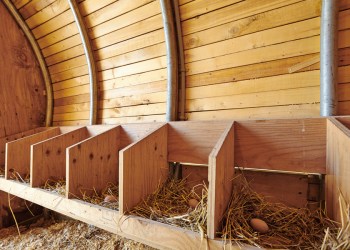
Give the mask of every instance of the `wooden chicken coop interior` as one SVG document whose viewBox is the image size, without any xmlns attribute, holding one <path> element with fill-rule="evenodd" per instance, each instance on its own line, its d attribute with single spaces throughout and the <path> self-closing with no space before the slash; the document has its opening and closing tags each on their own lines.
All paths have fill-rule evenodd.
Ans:
<svg viewBox="0 0 350 250">
<path fill-rule="evenodd" d="M 338 222 L 343 219 L 338 206 L 340 194 L 350 202 L 350 6 L 350 0 L 222 0 L 218 1 L 194 0 L 2 0 L 0 4 L 0 161 L 0 228 L 8 227 L 11 215 L 10 195 L 21 201 L 25 200 L 55 212 L 159 249 L 222 249 L 229 246 L 235 249 L 235 244 L 221 239 L 219 233 L 234 190 L 232 183 L 237 176 L 243 174 L 253 190 L 271 202 L 281 203 L 291 208 L 326 209 L 328 217 Z M 131 212 L 170 177 L 186 179 L 186 187 L 192 189 L 203 184 L 207 190 L 205 233 L 193 231 L 135 215 Z M 103 193 L 107 184 L 117 188 L 117 205 L 114 209 L 89 202 L 84 196 Z M 63 192 L 59 193 L 48 190 L 46 185 L 52 181 L 61 183 Z M 327 15 L 333 15 L 333 24 L 327 26 Z M 332 26 L 332 34 L 325 28 Z"/>
</svg>

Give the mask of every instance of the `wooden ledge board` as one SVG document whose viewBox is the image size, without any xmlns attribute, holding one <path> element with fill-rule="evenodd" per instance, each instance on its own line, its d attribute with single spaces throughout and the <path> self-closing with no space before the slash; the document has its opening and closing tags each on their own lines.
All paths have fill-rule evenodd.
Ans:
<svg viewBox="0 0 350 250">
<path fill-rule="evenodd" d="M 27 200 L 69 217 L 89 224 L 113 233 L 148 245 L 160 249 L 203 249 L 207 247 L 212 250 L 224 249 L 224 244 L 219 240 L 209 240 L 201 239 L 200 235 L 189 231 L 155 222 L 145 219 L 134 217 L 123 216 L 117 211 L 94 205 L 75 199 L 68 199 L 48 191 L 37 188 L 32 188 L 15 181 L 0 179 L 0 190 L 11 193 L 11 194 Z M 252 250 L 257 248 L 247 246 L 243 248 L 226 244 L 225 248 L 235 250 L 241 249 L 246 250 Z"/>
<path fill-rule="evenodd" d="M 145 197 L 155 191 L 160 182 L 165 181 L 168 176 L 167 143 L 168 125 L 166 124 L 156 130 L 148 134 L 141 139 L 130 145 L 119 152 L 119 157 L 120 161 L 119 166 L 119 183 L 120 187 L 119 200 L 119 209 L 122 214 L 127 213 Z"/>
<path fill-rule="evenodd" d="M 83 196 L 82 195 L 81 191 L 93 192 L 93 188 L 98 192 L 105 188 L 109 182 L 116 184 L 118 183 L 118 152 L 120 141 L 120 125 L 114 126 L 89 126 L 88 129 L 90 135 L 96 134 L 89 138 L 71 146 L 66 149 L 66 196 L 70 198 Z"/>
<path fill-rule="evenodd" d="M 343 124 L 334 118 L 328 118 L 327 123 L 327 164 L 326 187 L 326 197 L 327 211 L 330 217 L 335 220 L 340 221 L 339 196 L 339 189 L 344 196 L 346 200 L 350 200 L 350 185 L 349 181 L 350 177 L 350 155 L 349 151 L 350 147 L 350 130 Z"/>
<path fill-rule="evenodd" d="M 89 135 L 86 127 L 75 128 L 74 130 L 54 137 L 44 141 L 38 143 L 31 146 L 31 170 L 30 174 L 31 182 L 30 180 L 31 187 L 38 187 L 43 186 L 48 179 L 55 180 L 61 180 L 66 178 L 66 148 L 83 140 L 87 139 Z"/>
<path fill-rule="evenodd" d="M 232 192 L 232 180 L 234 176 L 234 125 L 233 121 L 219 139 L 209 156 L 208 178 L 209 182 L 208 203 L 207 230 L 209 238 L 214 239 L 219 229 L 220 223 L 229 203 Z"/>
<path fill-rule="evenodd" d="M 22 138 L 12 142 L 6 143 L 5 171 L 5 178 L 8 180 L 11 174 L 11 170 L 15 170 L 17 172 L 23 177 L 30 172 L 30 147 L 31 145 L 55 136 L 56 136 L 62 133 L 58 127 L 52 128 L 39 133 Z"/>
<path fill-rule="evenodd" d="M 235 132 L 236 141 L 235 148 L 235 164 L 244 168 L 250 168 L 292 171 L 310 173 L 317 173 L 326 174 L 326 118 L 315 118 L 313 119 L 290 119 L 251 121 L 240 121 L 235 124 L 236 131 Z"/>
<path fill-rule="evenodd" d="M 183 122 L 172 122 L 168 123 L 169 128 L 168 131 L 168 162 L 180 162 L 202 164 L 208 164 L 208 158 L 210 154 L 220 137 L 227 127 L 232 121 L 187 121 Z"/>
</svg>

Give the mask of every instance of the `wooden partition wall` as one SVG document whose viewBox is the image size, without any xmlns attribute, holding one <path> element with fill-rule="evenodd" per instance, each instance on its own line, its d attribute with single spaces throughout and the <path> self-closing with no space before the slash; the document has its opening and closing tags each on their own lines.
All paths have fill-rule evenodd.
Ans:
<svg viewBox="0 0 350 250">
<path fill-rule="evenodd" d="M 348 149 L 350 119 L 346 117 L 336 119 L 328 118 L 249 121 L 172 122 L 168 123 L 126 124 L 111 126 L 97 126 L 60 128 L 52 128 L 9 143 L 16 147 L 7 147 L 7 155 L 18 152 L 21 144 L 28 154 L 31 173 L 30 186 L 17 181 L 0 178 L 0 190 L 7 192 L 71 217 L 123 236 L 160 248 L 182 249 L 184 245 L 194 248 L 203 247 L 208 244 L 212 249 L 221 249 L 224 243 L 216 238 L 216 232 L 220 230 L 220 222 L 231 196 L 232 188 L 232 179 L 235 175 L 235 167 L 240 167 L 254 190 L 269 197 L 274 201 L 281 202 L 293 207 L 304 207 L 312 203 L 318 207 L 326 200 L 332 217 L 338 219 L 337 209 L 338 187 L 348 199 L 349 195 L 347 181 Z M 180 162 L 190 187 L 205 182 L 209 191 L 208 202 L 207 241 L 201 240 L 201 234 L 126 214 L 135 206 L 156 189 L 158 185 L 168 177 L 168 162 Z M 119 211 L 95 205 L 79 200 L 79 189 L 102 189 L 108 181 L 119 185 Z M 36 187 L 40 186 L 49 178 L 65 178 L 68 184 L 65 197 Z M 326 197 L 322 196 L 323 182 L 322 176 L 326 176 Z M 0 212 L 4 215 L 4 208 L 0 207 Z M 26 160 L 27 154 L 19 157 Z M 156 232 L 163 232 L 159 236 Z"/>
<path fill-rule="evenodd" d="M 234 173 L 233 162 L 233 136 L 234 130 L 232 122 L 170 122 L 151 134 L 121 151 L 120 152 L 120 184 L 123 191 L 120 195 L 120 213 L 126 213 L 156 190 L 157 186 L 163 182 L 168 178 L 168 162 L 185 162 L 189 165 L 194 164 L 208 164 L 209 173 L 203 180 L 209 180 L 208 216 L 207 229 L 210 238 L 214 238 L 220 221 L 229 201 L 225 197 L 230 196 L 231 188 L 231 181 Z M 191 170 L 187 171 L 191 174 Z"/>
<path fill-rule="evenodd" d="M 350 120 L 349 118 L 340 118 L 339 120 L 335 118 L 330 118 L 327 122 L 327 160 L 326 191 L 326 198 L 327 210 L 334 220 L 340 221 L 340 212 L 339 203 L 340 191 L 344 197 L 348 202 L 350 199 L 350 187 L 349 183 L 350 175 L 350 132 L 349 128 Z"/>
</svg>

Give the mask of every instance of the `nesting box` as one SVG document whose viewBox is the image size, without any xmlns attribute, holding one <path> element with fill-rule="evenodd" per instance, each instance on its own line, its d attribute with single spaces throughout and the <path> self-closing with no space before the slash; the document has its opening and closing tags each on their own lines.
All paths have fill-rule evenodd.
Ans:
<svg viewBox="0 0 350 250">
<path fill-rule="evenodd" d="M 339 191 L 349 200 L 349 188 L 347 184 L 349 159 L 348 151 L 350 140 L 350 118 L 346 117 L 329 118 L 241 121 L 213 121 L 125 124 L 113 126 L 102 126 L 59 128 L 51 128 L 7 144 L 8 160 L 14 159 L 21 146 L 29 154 L 19 154 L 17 161 L 22 162 L 23 172 L 31 171 L 31 187 L 15 181 L 0 178 L 0 186 L 2 190 L 75 218 L 107 230 L 145 243 L 157 247 L 183 248 L 183 241 L 189 248 L 202 247 L 201 234 L 135 216 L 127 216 L 128 212 L 155 190 L 169 175 L 169 162 L 176 162 L 182 164 L 182 175 L 187 178 L 189 187 L 205 182 L 208 186 L 207 232 L 209 240 L 205 243 L 214 249 L 223 247 L 224 243 L 218 237 L 217 233 L 220 229 L 220 223 L 229 203 L 232 192 L 232 181 L 238 168 L 243 170 L 246 177 L 254 190 L 274 202 L 280 202 L 291 207 L 315 209 L 327 205 L 328 216 L 336 221 L 340 219 L 338 203 Z M 80 195 L 80 189 L 102 189 L 109 181 L 119 185 L 119 212 L 74 199 Z M 68 183 L 66 198 L 34 187 L 39 186 L 48 178 L 65 177 Z M 167 245 L 160 240 L 164 235 L 170 238 L 176 237 L 180 239 Z M 156 236 L 155 231 L 163 231 L 163 236 Z M 50 167 L 52 161 L 60 164 Z"/>
</svg>

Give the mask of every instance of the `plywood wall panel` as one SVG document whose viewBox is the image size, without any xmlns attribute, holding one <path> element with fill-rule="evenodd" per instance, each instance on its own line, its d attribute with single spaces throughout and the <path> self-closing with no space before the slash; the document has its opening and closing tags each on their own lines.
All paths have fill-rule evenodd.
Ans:
<svg viewBox="0 0 350 250">
<path fill-rule="evenodd" d="M 40 69 L 30 45 L 22 32 L 2 2 L 0 4 L 0 87 L 0 137 L 5 137 L 14 134 L 32 129 L 44 125 L 46 113 L 46 106 L 45 85 L 41 75 Z"/>
</svg>

